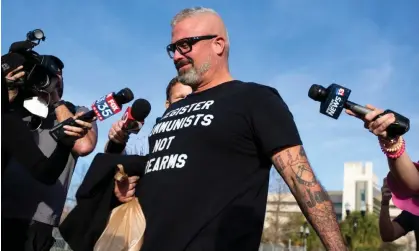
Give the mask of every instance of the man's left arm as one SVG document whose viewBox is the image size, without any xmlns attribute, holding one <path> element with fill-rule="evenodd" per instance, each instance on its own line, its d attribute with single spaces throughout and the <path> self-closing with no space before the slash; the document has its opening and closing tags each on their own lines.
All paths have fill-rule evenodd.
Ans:
<svg viewBox="0 0 419 251">
<path fill-rule="evenodd" d="M 250 97 L 248 110 L 250 115 L 250 119 L 258 144 L 267 157 L 271 158 L 272 162 L 290 189 L 299 205 L 303 213 L 318 234 L 320 238 L 327 250 L 340 251 L 346 250 L 333 207 L 327 193 L 322 187 L 316 178 L 310 165 L 302 145 L 299 133 L 294 121 L 293 117 L 287 106 L 276 90 L 272 88 L 265 87 L 255 89 Z"/>
<path fill-rule="evenodd" d="M 337 220 L 333 205 L 327 193 L 318 181 L 310 165 L 304 149 L 302 145 L 285 148 L 272 156 L 272 162 L 290 189 L 305 216 L 314 228 L 327 250 L 332 250 L 341 251 L 346 249 Z"/>
<path fill-rule="evenodd" d="M 85 156 L 89 154 L 95 149 L 97 141 L 97 127 L 96 122 L 92 122 L 92 129 L 91 129 L 82 137 L 76 140 L 72 150 L 74 152 L 78 155 L 81 156 Z M 56 116 L 59 123 L 71 117 L 75 116 L 64 104 L 59 106 L 55 109 Z M 81 112 L 87 112 L 88 110 L 87 108 L 83 107 L 78 109 L 76 114 L 80 113 Z"/>
</svg>

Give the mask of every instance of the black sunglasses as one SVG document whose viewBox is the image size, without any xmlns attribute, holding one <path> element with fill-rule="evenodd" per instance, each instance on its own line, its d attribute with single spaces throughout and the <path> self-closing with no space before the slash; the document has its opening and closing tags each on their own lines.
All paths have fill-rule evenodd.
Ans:
<svg viewBox="0 0 419 251">
<path fill-rule="evenodd" d="M 208 40 L 217 37 L 217 35 L 204 35 L 206 36 L 202 36 L 190 37 L 179 40 L 177 42 L 170 44 L 166 47 L 167 52 L 170 58 L 173 58 L 176 50 L 181 54 L 184 55 L 192 50 L 192 46 L 198 42 L 204 40 Z"/>
</svg>

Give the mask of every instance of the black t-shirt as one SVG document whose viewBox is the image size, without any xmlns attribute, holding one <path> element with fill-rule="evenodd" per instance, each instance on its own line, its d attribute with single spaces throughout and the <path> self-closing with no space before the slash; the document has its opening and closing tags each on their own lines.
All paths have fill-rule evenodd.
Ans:
<svg viewBox="0 0 419 251">
<path fill-rule="evenodd" d="M 414 215 L 406 211 L 402 211 L 402 213 L 395 218 L 394 221 L 398 223 L 405 230 L 406 234 L 412 231 L 414 231 L 415 237 L 417 243 L 419 240 L 419 216 Z M 417 244 L 416 250 L 419 250 L 419 245 Z"/>
<path fill-rule="evenodd" d="M 169 107 L 158 124 L 155 125 L 149 137 L 150 153 L 145 172 L 138 187 L 138 195 L 145 214 L 147 225 L 142 251 L 187 251 L 258 250 L 263 228 L 268 188 L 269 175 L 272 154 L 284 147 L 302 144 L 291 113 L 275 89 L 254 83 L 245 83 L 238 81 L 231 81 L 205 91 L 193 94 Z"/>
</svg>

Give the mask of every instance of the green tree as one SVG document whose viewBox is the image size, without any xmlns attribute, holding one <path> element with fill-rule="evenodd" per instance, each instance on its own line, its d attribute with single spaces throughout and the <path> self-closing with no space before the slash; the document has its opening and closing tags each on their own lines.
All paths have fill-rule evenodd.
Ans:
<svg viewBox="0 0 419 251">
<path fill-rule="evenodd" d="M 359 212 L 352 212 L 341 224 L 341 230 L 343 235 L 346 239 L 352 251 L 358 251 L 379 250 L 382 243 L 379 232 L 378 220 L 378 216 L 374 214 L 365 214 L 364 216 Z"/>
</svg>

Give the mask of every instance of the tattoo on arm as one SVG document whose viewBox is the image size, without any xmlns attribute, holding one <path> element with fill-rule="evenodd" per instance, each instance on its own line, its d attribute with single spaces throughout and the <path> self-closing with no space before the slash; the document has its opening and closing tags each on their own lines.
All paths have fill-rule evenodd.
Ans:
<svg viewBox="0 0 419 251">
<path fill-rule="evenodd" d="M 310 166 L 307 156 L 302 146 L 295 146 L 284 150 L 273 156 L 273 163 L 278 171 L 290 188 L 296 199 L 303 213 L 316 231 L 321 239 L 327 250 L 346 250 L 343 239 L 340 232 L 333 206 L 328 195 L 316 178 L 314 173 Z"/>
</svg>

